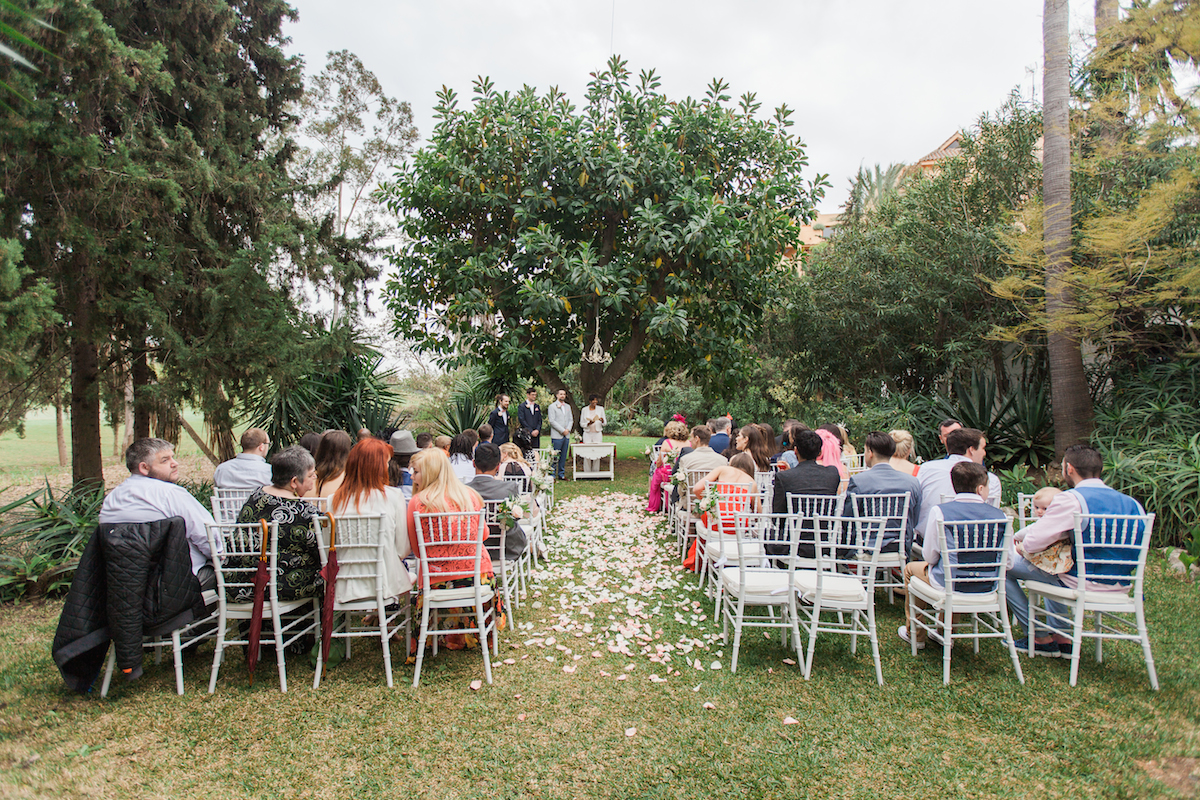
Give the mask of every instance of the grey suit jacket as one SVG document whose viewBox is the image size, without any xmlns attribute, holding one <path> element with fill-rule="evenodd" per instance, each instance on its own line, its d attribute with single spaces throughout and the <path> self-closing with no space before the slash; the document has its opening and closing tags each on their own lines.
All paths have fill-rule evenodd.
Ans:
<svg viewBox="0 0 1200 800">
<path fill-rule="evenodd" d="M 849 478 L 844 507 L 844 516 L 854 516 L 854 496 L 868 495 L 908 493 L 909 499 L 908 513 L 904 531 L 905 539 L 910 542 L 920 516 L 922 494 L 920 485 L 916 478 L 898 471 L 885 462 L 876 464 L 872 467 Z M 883 548 L 900 540 L 901 533 L 898 529 L 890 527 L 883 532 Z"/>
<path fill-rule="evenodd" d="M 519 491 L 515 484 L 487 475 L 477 474 L 467 487 L 477 491 L 484 500 L 501 500 L 518 495 Z M 505 542 L 505 558 L 510 561 L 518 559 L 525 552 L 527 541 L 525 534 L 517 524 L 509 529 Z M 490 554 L 496 556 L 499 546 L 499 527 L 494 531 L 489 531 L 487 546 Z"/>
</svg>

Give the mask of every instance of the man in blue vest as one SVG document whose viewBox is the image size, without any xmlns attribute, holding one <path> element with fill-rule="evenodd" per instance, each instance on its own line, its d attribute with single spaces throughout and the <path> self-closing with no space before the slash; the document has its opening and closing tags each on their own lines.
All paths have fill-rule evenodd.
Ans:
<svg viewBox="0 0 1200 800">
<path fill-rule="evenodd" d="M 906 593 L 909 580 L 916 577 L 939 589 L 945 589 L 945 560 L 941 558 L 938 532 L 942 522 L 996 522 L 1003 525 L 1007 519 L 1005 514 L 987 503 L 989 495 L 989 476 L 983 465 L 967 460 L 954 464 L 949 473 L 955 495 L 951 501 L 934 506 L 926 523 L 924 543 L 924 561 L 909 561 L 905 567 L 904 574 Z M 905 602 L 906 624 L 898 629 L 898 636 L 907 643 L 909 630 L 908 622 L 909 604 Z M 925 631 L 918 627 L 915 632 L 918 650 L 924 648 Z M 911 601 L 920 608 L 928 607 L 919 597 L 913 596 Z"/>
<path fill-rule="evenodd" d="M 1018 581 L 1029 580 L 1076 589 L 1078 585 L 1077 564 L 1064 574 L 1050 574 L 1032 565 L 1024 556 L 1045 551 L 1059 541 L 1072 541 L 1075 514 L 1142 515 L 1146 512 L 1138 501 L 1106 485 L 1101 479 L 1103 459 L 1099 451 L 1081 443 L 1066 449 L 1063 459 L 1064 479 L 1071 489 L 1056 496 L 1040 519 L 1026 526 L 1014 535 L 1018 556 L 1007 574 L 1006 590 L 1008 606 L 1014 623 L 1022 626 L 1028 635 L 1029 601 Z M 1050 618 L 1049 623 L 1056 629 L 1052 635 L 1035 637 L 1035 655 L 1051 657 L 1071 657 L 1071 641 L 1066 634 L 1070 623 Z M 1114 573 L 1112 582 L 1088 581 L 1087 590 L 1128 592 L 1128 571 L 1121 568 L 1121 574 Z M 1047 599 L 1049 611 L 1061 615 L 1070 613 L 1068 607 Z M 1027 638 L 1016 642 L 1018 651 L 1027 652 Z M 1098 570 L 1103 571 L 1103 565 L 1097 565 Z"/>
</svg>

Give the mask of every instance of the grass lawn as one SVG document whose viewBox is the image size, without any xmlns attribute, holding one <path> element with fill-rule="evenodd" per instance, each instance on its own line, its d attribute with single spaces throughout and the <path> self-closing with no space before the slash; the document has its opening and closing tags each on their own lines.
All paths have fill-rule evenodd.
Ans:
<svg viewBox="0 0 1200 800">
<path fill-rule="evenodd" d="M 894 634 L 903 613 L 878 596 L 884 687 L 876 686 L 868 646 L 851 655 L 847 637 L 819 638 L 811 681 L 805 682 L 776 637 L 753 631 L 744 639 L 736 675 L 729 672 L 730 654 L 694 577 L 676 569 L 673 546 L 656 519 L 644 516 L 647 439 L 618 439 L 617 481 L 559 482 L 550 538 L 553 555 L 501 643 L 494 684 L 472 693 L 467 684 L 483 675 L 478 652 L 444 652 L 426 661 L 418 690 L 394 647 L 396 688 L 386 689 L 379 652 L 364 642 L 312 692 L 312 670 L 303 659 L 289 659 L 289 693 L 281 696 L 269 662 L 251 689 L 239 654 L 228 656 L 214 695 L 205 694 L 212 646 L 185 659 L 185 697 L 175 696 L 169 658 L 133 685 L 116 685 L 108 700 L 66 692 L 48 653 L 61 601 L 0 608 L 0 796 L 113 798 L 184 797 L 675 798 L 716 797 L 1194 797 L 1200 753 L 1200 669 L 1195 622 L 1200 589 L 1166 572 L 1161 557 L 1152 556 L 1147 589 L 1149 622 L 1162 692 L 1152 692 L 1136 645 L 1110 645 L 1101 666 L 1084 654 L 1078 687 L 1068 687 L 1068 661 L 1023 659 L 1027 684 L 1018 685 L 1004 649 L 986 641 L 979 655 L 955 648 L 950 687 L 941 684 L 941 649 L 932 644 L 914 660 Z"/>
</svg>

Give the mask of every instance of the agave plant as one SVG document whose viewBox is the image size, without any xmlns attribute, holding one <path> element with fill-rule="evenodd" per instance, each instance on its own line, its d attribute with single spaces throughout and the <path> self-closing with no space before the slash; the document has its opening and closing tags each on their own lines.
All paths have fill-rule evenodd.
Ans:
<svg viewBox="0 0 1200 800">
<path fill-rule="evenodd" d="M 442 414 L 435 418 L 435 431 L 440 435 L 454 436 L 465 430 L 477 428 L 485 422 L 492 406 L 493 395 L 490 391 L 493 387 L 487 377 L 480 373 L 466 373 L 452 389 L 450 400 Z"/>
</svg>

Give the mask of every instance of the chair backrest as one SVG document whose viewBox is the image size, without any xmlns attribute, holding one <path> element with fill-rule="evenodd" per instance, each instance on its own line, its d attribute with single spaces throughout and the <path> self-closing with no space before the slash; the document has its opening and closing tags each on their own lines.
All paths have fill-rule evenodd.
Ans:
<svg viewBox="0 0 1200 800">
<path fill-rule="evenodd" d="M 494 560 L 502 557 L 505 551 L 508 528 L 503 523 L 500 512 L 501 508 L 505 501 L 503 499 L 495 500 L 485 499 L 483 503 L 484 521 L 488 530 L 486 546 L 490 558 Z"/>
<path fill-rule="evenodd" d="M 710 528 L 732 537 L 735 533 L 735 515 L 755 510 L 752 501 L 755 496 L 755 488 L 748 484 L 723 482 L 713 484 L 717 500 L 716 508 L 708 510 Z"/>
<path fill-rule="evenodd" d="M 256 490 L 250 489 L 243 489 L 215 488 L 210 501 L 214 518 L 219 523 L 235 523 L 239 514 L 247 499 Z"/>
<path fill-rule="evenodd" d="M 759 495 L 763 503 L 765 508 L 769 509 L 772 504 L 774 488 L 775 469 L 764 471 L 756 471 L 755 478 Z"/>
<path fill-rule="evenodd" d="M 483 509 L 472 511 L 425 513 L 414 514 L 414 524 L 416 528 L 423 590 L 429 592 L 432 583 L 473 577 L 478 588 L 487 529 Z"/>
<path fill-rule="evenodd" d="M 213 556 L 212 561 L 217 580 L 217 591 L 220 604 L 224 605 L 231 594 L 251 594 L 261 554 L 263 529 L 261 522 L 206 524 L 206 533 Z M 271 603 L 277 601 L 277 583 L 278 522 L 269 522 L 267 526 L 268 582 L 266 597 Z"/>
<path fill-rule="evenodd" d="M 328 514 L 332 498 L 331 496 L 314 496 L 302 498 L 306 501 L 310 503 L 316 507 L 317 511 L 321 514 Z"/>
<path fill-rule="evenodd" d="M 713 470 L 709 469 L 690 469 L 681 471 L 686 481 L 685 490 L 681 491 L 681 507 L 685 509 L 694 509 L 694 505 L 696 500 L 692 492 L 694 486 L 706 477 Z"/>
<path fill-rule="evenodd" d="M 881 545 L 881 534 L 888 522 L 888 518 L 859 516 L 848 518 L 839 516 L 815 515 L 812 519 L 812 529 L 801 533 L 802 541 L 811 540 L 815 542 L 817 573 L 835 573 L 856 576 L 862 581 L 867 592 L 865 597 L 872 598 Z M 822 585 L 824 574 L 818 574 L 818 588 Z"/>
<path fill-rule="evenodd" d="M 883 527 L 884 535 L 884 544 L 900 540 L 903 536 L 907 524 L 909 503 L 911 499 L 909 493 L 892 493 L 888 494 L 856 494 L 849 498 L 851 516 L 858 518 L 882 518 L 885 522 Z"/>
<path fill-rule="evenodd" d="M 944 582 L 947 593 L 973 594 L 994 592 L 1004 578 L 1008 552 L 1012 537 L 1012 518 L 997 520 L 973 520 L 950 522 L 943 521 L 938 533 L 944 565 Z"/>
<path fill-rule="evenodd" d="M 810 518 L 820 516 L 841 516 L 844 499 L 844 495 L 815 495 L 794 493 L 788 492 L 787 497 L 787 507 L 790 513 L 801 518 Z"/>
<path fill-rule="evenodd" d="M 1155 514 L 1123 515 L 1075 514 L 1075 572 L 1080 579 L 1113 586 L 1131 585 L 1135 596 L 1140 595 L 1146 558 Z"/>
<path fill-rule="evenodd" d="M 766 549 L 775 553 L 769 557 L 782 565 L 791 573 L 797 566 L 796 551 L 798 542 L 790 515 L 751 511 L 739 511 L 734 514 L 734 531 L 738 556 L 738 568 L 742 586 L 746 585 L 745 573 L 749 570 L 776 569 L 768 565 L 764 568 L 762 552 Z"/>
<path fill-rule="evenodd" d="M 530 494 L 532 489 L 531 480 L 531 476 L 521 475 L 503 475 L 501 476 L 505 483 L 510 483 L 517 486 L 519 493 L 523 495 Z"/>
<path fill-rule="evenodd" d="M 547 469 L 552 465 L 556 463 L 558 452 L 549 447 L 544 447 L 533 451 L 535 460 L 535 466 L 541 467 Z"/>
<path fill-rule="evenodd" d="M 1033 502 L 1034 494 L 1021 493 L 1018 493 L 1017 510 L 1017 517 L 1018 525 L 1017 529 L 1018 531 L 1034 520 L 1033 509 Z"/>
<path fill-rule="evenodd" d="M 857 454 L 843 453 L 841 460 L 849 473 L 854 474 L 865 470 L 865 453 Z"/>
<path fill-rule="evenodd" d="M 381 602 L 383 591 L 384 555 L 385 551 L 382 534 L 384 514 L 336 516 L 333 524 L 334 546 L 338 562 L 337 582 L 351 579 L 369 581 L 374 588 L 373 593 Z M 328 514 L 314 518 L 322 567 L 327 563 L 331 528 Z"/>
</svg>

